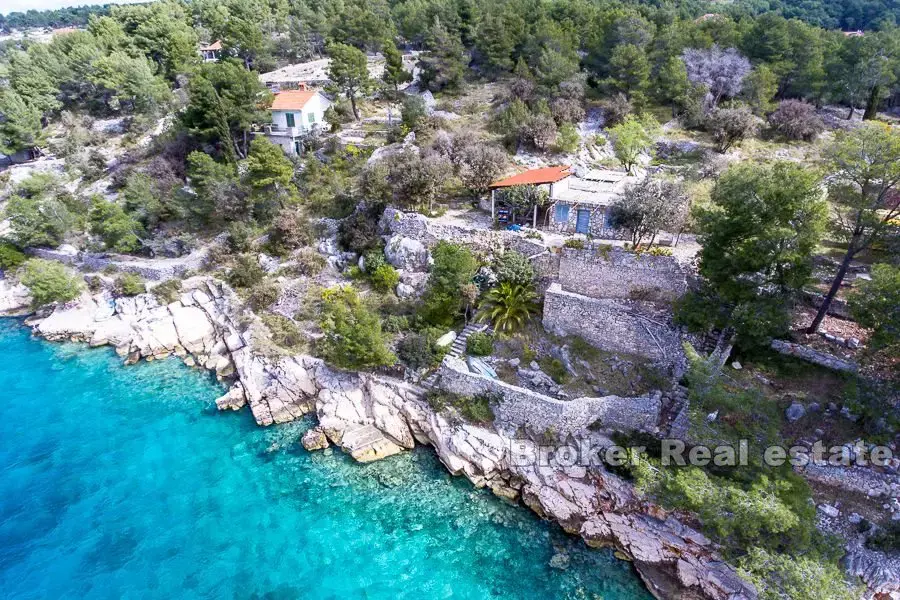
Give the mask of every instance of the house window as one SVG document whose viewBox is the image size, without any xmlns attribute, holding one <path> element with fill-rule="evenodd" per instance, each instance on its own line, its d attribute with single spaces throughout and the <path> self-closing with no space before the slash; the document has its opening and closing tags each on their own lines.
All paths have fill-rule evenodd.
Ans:
<svg viewBox="0 0 900 600">
<path fill-rule="evenodd" d="M 315 123 L 316 119 L 315 114 L 314 112 L 310 112 L 308 115 L 308 121 L 310 124 Z"/>
<path fill-rule="evenodd" d="M 564 223 L 568 222 L 569 214 L 569 205 L 560 203 L 556 205 L 555 210 L 555 221 L 557 222 Z"/>
<path fill-rule="evenodd" d="M 286 113 L 286 123 L 287 127 L 291 127 L 289 128 L 295 127 L 295 118 L 293 113 Z"/>
</svg>

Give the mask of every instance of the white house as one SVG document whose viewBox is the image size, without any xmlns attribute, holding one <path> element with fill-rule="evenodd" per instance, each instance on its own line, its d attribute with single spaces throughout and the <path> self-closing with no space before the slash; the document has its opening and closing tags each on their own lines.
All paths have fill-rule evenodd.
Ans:
<svg viewBox="0 0 900 600">
<path fill-rule="evenodd" d="M 271 117 L 271 124 L 265 127 L 265 134 L 271 141 L 280 145 L 289 154 L 299 154 L 302 150 L 302 140 L 304 136 L 323 130 L 326 125 L 323 115 L 331 103 L 324 95 L 317 91 L 305 90 L 293 90 L 277 93 L 270 109 Z"/>
</svg>

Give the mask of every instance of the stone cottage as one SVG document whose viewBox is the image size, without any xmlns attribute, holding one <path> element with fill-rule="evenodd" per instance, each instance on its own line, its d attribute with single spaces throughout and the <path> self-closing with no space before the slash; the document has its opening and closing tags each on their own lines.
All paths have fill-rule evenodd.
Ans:
<svg viewBox="0 0 900 600">
<path fill-rule="evenodd" d="M 609 208 L 629 184 L 635 182 L 637 178 L 620 171 L 591 169 L 577 176 L 569 166 L 557 166 L 531 170 L 491 183 L 491 206 L 492 218 L 502 217 L 503 191 L 520 186 L 532 185 L 548 193 L 549 203 L 544 207 L 534 206 L 530 221 L 532 227 L 565 234 L 579 233 L 595 237 L 615 237 L 615 229 L 610 225 Z"/>
</svg>

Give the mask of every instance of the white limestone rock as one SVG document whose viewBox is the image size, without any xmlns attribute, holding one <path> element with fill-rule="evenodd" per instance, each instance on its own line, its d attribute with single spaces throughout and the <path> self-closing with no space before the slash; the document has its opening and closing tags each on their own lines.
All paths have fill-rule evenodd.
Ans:
<svg viewBox="0 0 900 600">
<path fill-rule="evenodd" d="M 424 271 L 428 269 L 431 258 L 427 249 L 421 241 L 403 236 L 398 234 L 391 237 L 388 241 L 385 248 L 385 255 L 388 262 L 397 269 L 414 272 L 419 271 Z"/>
<path fill-rule="evenodd" d="M 32 300 L 30 292 L 26 287 L 20 284 L 16 284 L 4 279 L 0 279 L 0 315 L 15 316 L 21 315 L 29 313 Z"/>
</svg>

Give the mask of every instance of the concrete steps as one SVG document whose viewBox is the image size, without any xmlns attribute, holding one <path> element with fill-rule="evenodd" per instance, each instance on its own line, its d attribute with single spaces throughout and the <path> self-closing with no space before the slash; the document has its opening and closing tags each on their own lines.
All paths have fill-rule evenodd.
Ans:
<svg viewBox="0 0 900 600">
<path fill-rule="evenodd" d="M 368 462 L 396 454 L 402 451 L 400 447 L 372 425 L 362 425 L 343 433 L 340 446 L 350 453 L 353 458 L 361 462 Z"/>
</svg>

